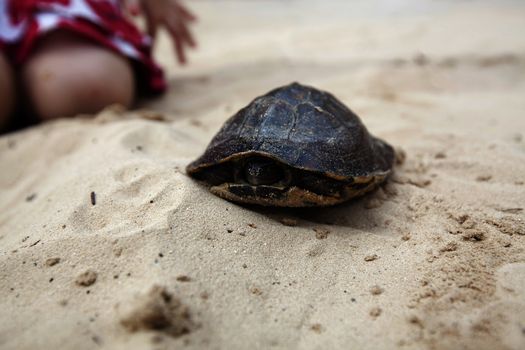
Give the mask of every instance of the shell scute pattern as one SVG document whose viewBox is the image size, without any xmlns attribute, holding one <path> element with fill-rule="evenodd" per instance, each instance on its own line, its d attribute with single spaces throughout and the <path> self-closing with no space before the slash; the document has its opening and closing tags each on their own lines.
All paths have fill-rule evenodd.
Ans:
<svg viewBox="0 0 525 350">
<path fill-rule="evenodd" d="M 212 191 L 224 198 L 240 202 L 268 205 L 294 206 L 329 205 L 341 202 L 369 191 L 386 178 L 393 168 L 394 156 L 393 148 L 385 142 L 370 135 L 358 116 L 332 95 L 314 88 L 294 83 L 274 90 L 257 98 L 230 118 L 213 139 L 203 155 L 187 167 L 188 174 L 212 185 Z M 275 183 L 266 183 L 274 178 Z"/>
</svg>

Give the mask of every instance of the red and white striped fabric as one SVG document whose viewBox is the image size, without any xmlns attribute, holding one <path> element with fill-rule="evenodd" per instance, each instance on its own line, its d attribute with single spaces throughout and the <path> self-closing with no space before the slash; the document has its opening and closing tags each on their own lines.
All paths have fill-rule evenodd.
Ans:
<svg viewBox="0 0 525 350">
<path fill-rule="evenodd" d="M 159 93 L 165 90 L 166 85 L 162 71 L 152 58 L 151 51 L 151 38 L 143 34 L 129 21 L 123 15 L 119 0 L 0 0 L 0 50 L 5 52 L 15 65 L 21 64 L 27 58 L 39 37 L 44 34 L 57 29 L 69 30 L 92 40 L 109 49 L 129 58 L 137 63 L 139 77 L 146 85 L 148 92 Z"/>
</svg>

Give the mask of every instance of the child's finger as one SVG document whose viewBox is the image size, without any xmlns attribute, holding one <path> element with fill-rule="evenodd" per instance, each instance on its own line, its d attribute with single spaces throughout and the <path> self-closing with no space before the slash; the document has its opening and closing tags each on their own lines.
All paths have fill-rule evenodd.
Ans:
<svg viewBox="0 0 525 350">
<path fill-rule="evenodd" d="M 154 20 L 150 19 L 148 19 L 147 22 L 147 32 L 149 36 L 153 39 L 157 38 L 156 37 L 158 25 L 157 24 Z"/>
<path fill-rule="evenodd" d="M 177 10 L 185 20 L 194 21 L 198 20 L 197 16 L 196 16 L 184 6 L 177 2 L 176 4 L 176 8 Z"/>
<path fill-rule="evenodd" d="M 184 65 L 186 63 L 186 59 L 184 51 L 183 43 L 182 39 L 178 33 L 170 27 L 169 29 L 172 36 L 174 40 L 174 44 L 177 57 L 178 60 L 180 64 Z"/>
<path fill-rule="evenodd" d="M 175 9 L 170 17 L 171 20 L 169 25 L 180 35 L 181 39 L 191 47 L 196 47 L 196 42 L 193 36 L 189 30 L 188 25 L 182 17 L 180 10 Z"/>
<path fill-rule="evenodd" d="M 181 40 L 181 45 L 188 45 L 191 47 L 195 47 L 196 43 L 188 29 L 186 23 L 178 16 L 176 12 L 169 16 L 169 21 L 170 22 L 166 23 L 172 33 L 176 33 L 178 38 Z"/>
<path fill-rule="evenodd" d="M 150 12 L 145 9 L 144 14 L 145 14 L 146 22 L 146 30 L 149 36 L 153 39 L 155 39 L 157 34 L 158 24 Z"/>
<path fill-rule="evenodd" d="M 180 28 L 180 32 L 186 43 L 191 47 L 197 47 L 196 42 L 193 36 L 185 23 L 181 23 L 179 27 Z"/>
</svg>

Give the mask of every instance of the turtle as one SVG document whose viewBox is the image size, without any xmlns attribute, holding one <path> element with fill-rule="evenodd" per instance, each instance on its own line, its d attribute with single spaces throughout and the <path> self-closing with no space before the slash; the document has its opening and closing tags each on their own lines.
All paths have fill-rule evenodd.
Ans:
<svg viewBox="0 0 525 350">
<path fill-rule="evenodd" d="M 357 115 L 330 93 L 295 82 L 272 90 L 266 94 L 258 97 L 227 120 L 200 157 L 188 165 L 186 169 L 188 175 L 209 186 L 211 192 L 227 200 L 239 203 L 281 207 L 302 207 L 331 206 L 362 195 L 374 189 L 388 177 L 392 170 L 395 157 L 394 149 L 386 142 L 370 134 Z"/>
</svg>

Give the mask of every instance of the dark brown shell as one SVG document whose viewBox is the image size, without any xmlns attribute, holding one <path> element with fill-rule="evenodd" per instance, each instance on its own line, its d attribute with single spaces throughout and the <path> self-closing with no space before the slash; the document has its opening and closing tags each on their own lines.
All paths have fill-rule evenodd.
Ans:
<svg viewBox="0 0 525 350">
<path fill-rule="evenodd" d="M 357 115 L 329 93 L 295 83 L 271 91 L 265 95 L 257 98 L 229 119 L 215 136 L 202 156 L 188 166 L 186 171 L 192 176 L 204 171 L 214 171 L 212 166 L 247 153 L 257 153 L 269 156 L 295 168 L 320 173 L 339 180 L 348 180 L 352 178 L 387 173 L 391 170 L 394 160 L 394 152 L 391 146 L 379 139 L 371 136 Z"/>
</svg>

